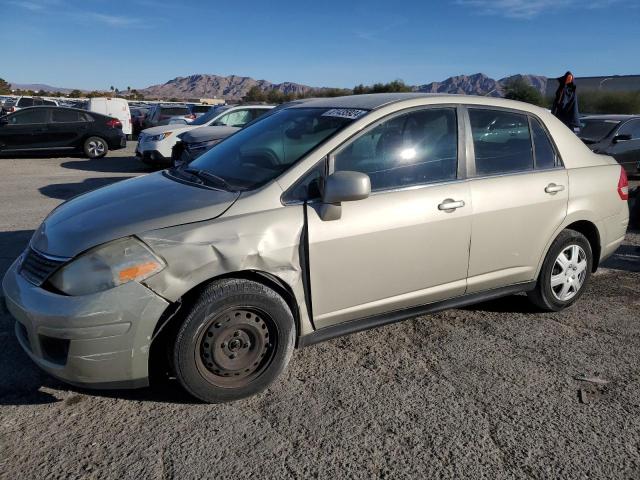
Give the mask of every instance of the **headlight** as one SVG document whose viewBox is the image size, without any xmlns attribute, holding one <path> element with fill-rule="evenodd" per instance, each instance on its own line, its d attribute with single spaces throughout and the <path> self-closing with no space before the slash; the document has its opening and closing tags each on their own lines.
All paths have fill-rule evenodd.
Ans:
<svg viewBox="0 0 640 480">
<path fill-rule="evenodd" d="M 190 150 L 195 150 L 208 149 L 212 147 L 218 143 L 222 141 L 222 139 L 216 139 L 214 140 L 213 140 L 188 144 L 186 148 Z"/>
<path fill-rule="evenodd" d="M 145 137 L 145 141 L 159 141 L 163 140 L 168 137 L 174 132 L 171 131 L 167 131 L 169 132 L 164 132 L 160 134 Z"/>
<path fill-rule="evenodd" d="M 102 291 L 133 281 L 141 281 L 159 272 L 165 267 L 165 263 L 155 255 L 146 245 L 134 238 L 130 237 L 111 242 L 88 251 L 75 259 L 59 270 L 49 279 L 49 283 L 58 290 L 71 296 L 85 295 Z"/>
</svg>

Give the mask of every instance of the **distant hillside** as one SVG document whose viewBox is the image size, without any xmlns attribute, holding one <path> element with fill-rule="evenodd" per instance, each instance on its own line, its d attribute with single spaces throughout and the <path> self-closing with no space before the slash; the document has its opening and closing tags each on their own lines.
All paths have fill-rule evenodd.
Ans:
<svg viewBox="0 0 640 480">
<path fill-rule="evenodd" d="M 498 97 L 503 96 L 503 89 L 505 84 L 510 80 L 518 78 L 523 78 L 542 93 L 546 92 L 547 77 L 534 75 L 516 75 L 497 80 L 493 79 L 482 73 L 478 73 L 469 76 L 463 75 L 451 77 L 441 82 L 434 82 L 427 84 L 413 87 L 415 91 L 429 93 L 463 94 Z"/>
<path fill-rule="evenodd" d="M 275 89 L 283 93 L 301 95 L 309 95 L 325 89 L 291 82 L 275 83 L 265 80 L 256 80 L 250 77 L 236 76 L 221 76 L 209 74 L 196 74 L 185 77 L 178 77 L 163 84 L 137 89 L 148 99 L 165 99 L 176 98 L 181 100 L 214 97 L 223 98 L 229 101 L 236 101 L 242 99 L 252 87 L 258 87 L 264 91 Z M 450 77 L 442 81 L 412 86 L 413 90 L 417 92 L 462 94 L 499 97 L 504 95 L 504 86 L 510 79 L 523 78 L 545 96 L 552 96 L 557 86 L 555 79 L 537 75 L 519 74 L 496 80 L 482 73 L 477 73 L 472 75 L 462 75 Z M 578 89 L 587 90 L 618 91 L 640 91 L 640 74 L 604 77 L 576 77 Z M 72 88 L 53 87 L 45 84 L 12 84 L 13 88 L 18 88 L 27 90 L 70 93 Z"/>
<path fill-rule="evenodd" d="M 284 93 L 300 94 L 307 94 L 316 89 L 312 87 L 290 82 L 275 84 L 265 80 L 256 80 L 250 77 L 234 76 L 223 76 L 204 74 L 196 74 L 186 77 L 178 77 L 163 84 L 155 85 L 142 89 L 137 90 L 147 98 L 176 98 L 180 99 L 195 98 L 206 98 L 217 97 L 229 100 L 238 100 L 244 97 L 252 87 L 258 87 L 263 90 L 275 89 Z"/>
<path fill-rule="evenodd" d="M 55 87 L 45 84 L 23 84 L 11 83 L 12 89 L 29 90 L 38 91 L 54 92 L 69 93 L 74 89 L 68 88 Z"/>
</svg>

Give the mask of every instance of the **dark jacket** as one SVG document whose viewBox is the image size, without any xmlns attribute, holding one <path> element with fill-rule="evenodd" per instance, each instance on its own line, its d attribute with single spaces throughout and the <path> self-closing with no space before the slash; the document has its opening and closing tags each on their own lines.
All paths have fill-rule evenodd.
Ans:
<svg viewBox="0 0 640 480">
<path fill-rule="evenodd" d="M 551 112 L 566 125 L 572 129 L 580 127 L 578 104 L 578 100 L 575 83 L 572 82 L 568 84 L 566 82 L 566 77 L 572 73 L 568 72 L 563 76 L 558 78 L 559 86 L 556 93 Z"/>
</svg>

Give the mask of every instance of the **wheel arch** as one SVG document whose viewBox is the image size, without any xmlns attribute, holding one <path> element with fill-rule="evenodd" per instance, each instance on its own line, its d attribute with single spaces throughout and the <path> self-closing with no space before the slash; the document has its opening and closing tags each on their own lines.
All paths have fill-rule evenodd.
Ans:
<svg viewBox="0 0 640 480">
<path fill-rule="evenodd" d="M 551 246 L 560 233 L 564 230 L 569 229 L 577 231 L 586 237 L 591 247 L 593 255 L 593 259 L 592 272 L 596 272 L 599 266 L 602 249 L 601 239 L 602 237 L 596 222 L 586 216 L 572 216 L 571 218 L 567 217 L 563 223 L 559 226 L 549 240 L 540 258 L 536 274 L 537 279 L 545 259 Z"/>
<path fill-rule="evenodd" d="M 184 318 L 185 311 L 195 300 L 207 286 L 213 282 L 225 279 L 240 279 L 258 282 L 272 289 L 282 297 L 290 308 L 294 321 L 294 326 L 296 330 L 296 347 L 301 333 L 301 325 L 300 308 L 292 288 L 286 282 L 274 275 L 260 270 L 244 270 L 222 274 L 208 279 L 194 286 L 168 307 L 155 325 L 150 344 L 149 361 L 149 372 L 161 373 L 157 370 L 166 367 L 172 368 L 172 365 L 160 365 L 154 360 L 166 353 L 167 342 L 173 338 Z"/>
<path fill-rule="evenodd" d="M 595 224 L 587 220 L 578 220 L 566 226 L 564 229 L 568 229 L 576 231 L 584 235 L 588 240 L 592 250 L 593 256 L 592 272 L 596 272 L 599 266 L 600 258 L 602 249 L 600 232 Z"/>
</svg>

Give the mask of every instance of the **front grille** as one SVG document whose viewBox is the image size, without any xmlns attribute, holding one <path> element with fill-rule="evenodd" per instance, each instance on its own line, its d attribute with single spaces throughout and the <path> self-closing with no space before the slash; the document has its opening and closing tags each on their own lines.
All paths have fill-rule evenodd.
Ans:
<svg viewBox="0 0 640 480">
<path fill-rule="evenodd" d="M 47 279 L 51 275 L 67 261 L 67 259 L 53 257 L 47 256 L 29 247 L 25 253 L 20 270 L 20 273 L 31 283 L 37 286 L 41 286 Z"/>
</svg>

